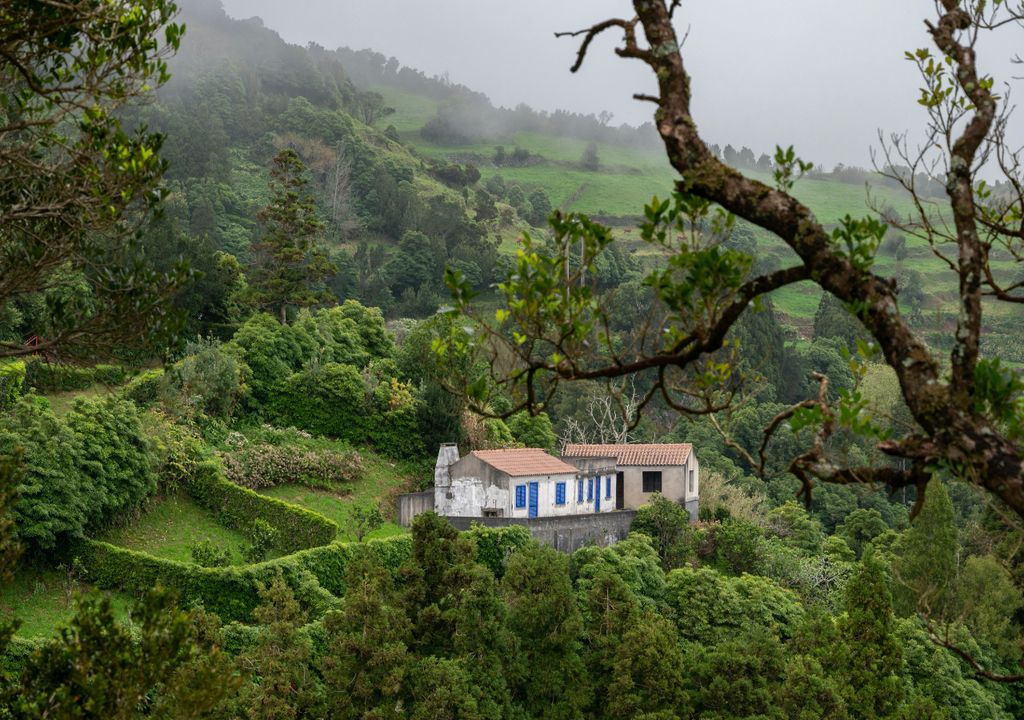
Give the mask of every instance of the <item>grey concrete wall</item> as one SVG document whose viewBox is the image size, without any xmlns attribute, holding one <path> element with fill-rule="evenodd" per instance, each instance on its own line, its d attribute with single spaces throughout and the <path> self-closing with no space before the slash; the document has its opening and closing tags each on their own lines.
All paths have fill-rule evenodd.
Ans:
<svg viewBox="0 0 1024 720">
<path fill-rule="evenodd" d="M 617 471 L 616 460 L 614 457 L 563 457 L 558 459 L 577 468 L 585 474 L 591 475 L 596 474 L 605 475 L 610 474 L 614 475 Z"/>
<path fill-rule="evenodd" d="M 410 526 L 414 517 L 419 514 L 433 510 L 435 505 L 434 498 L 434 489 L 422 492 L 403 494 L 398 496 L 398 524 L 406 528 Z"/>
<path fill-rule="evenodd" d="M 691 522 L 696 522 L 699 518 L 699 500 L 695 498 L 686 501 L 684 505 L 689 514 Z"/>
<path fill-rule="evenodd" d="M 503 527 L 513 525 L 522 525 L 528 528 L 534 538 L 540 542 L 562 552 L 570 553 L 588 544 L 607 546 L 627 537 L 635 513 L 632 509 L 596 514 L 532 518 L 482 518 L 448 517 L 453 526 L 460 530 L 467 530 L 473 521 L 489 527 Z"/>
<path fill-rule="evenodd" d="M 482 478 L 484 488 L 494 485 L 508 491 L 509 485 L 509 476 L 501 471 L 471 454 L 468 454 L 449 466 L 449 476 L 453 479 L 461 477 Z"/>
</svg>

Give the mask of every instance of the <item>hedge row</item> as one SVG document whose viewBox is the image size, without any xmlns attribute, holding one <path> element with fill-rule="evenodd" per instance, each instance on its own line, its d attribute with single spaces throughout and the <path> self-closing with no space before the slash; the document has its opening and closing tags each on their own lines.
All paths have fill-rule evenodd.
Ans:
<svg viewBox="0 0 1024 720">
<path fill-rule="evenodd" d="M 205 461 L 198 464 L 186 483 L 189 494 L 199 503 L 215 513 L 226 526 L 245 532 L 249 530 L 256 519 L 262 519 L 278 530 L 278 550 L 288 553 L 326 545 L 332 542 L 340 529 L 335 522 L 317 513 L 265 496 L 230 482 L 216 461 Z"/>
<path fill-rule="evenodd" d="M 346 566 L 355 553 L 363 548 L 379 557 L 384 566 L 396 573 L 399 566 L 411 556 L 411 536 L 405 535 L 362 543 L 334 544 L 315 548 L 261 563 L 244 566 L 211 568 L 159 558 L 140 552 L 89 539 L 79 541 L 72 550 L 76 565 L 82 569 L 85 580 L 102 588 L 141 593 L 159 585 L 174 589 L 185 606 L 199 605 L 220 616 L 223 621 L 251 622 L 253 611 L 259 603 L 258 586 L 270 583 L 279 571 L 304 609 L 314 615 L 319 615 L 336 605 L 338 596 L 344 593 L 343 579 Z"/>
<path fill-rule="evenodd" d="M 109 386 L 123 385 L 134 374 L 131 369 L 117 365 L 97 365 L 93 367 L 81 367 L 47 362 L 36 357 L 26 362 L 25 385 L 45 392 L 79 390 L 88 389 L 93 384 L 98 383 Z"/>
<path fill-rule="evenodd" d="M 412 556 L 412 535 L 402 535 L 363 543 L 335 543 L 302 551 L 281 558 L 246 566 L 211 568 L 159 558 L 140 552 L 89 539 L 80 541 L 72 550 L 76 565 L 82 569 L 85 580 L 102 588 L 140 593 L 159 585 L 174 589 L 185 606 L 199 605 L 220 616 L 224 622 L 252 622 L 252 611 L 258 606 L 258 585 L 270 583 L 280 571 L 303 608 L 313 616 L 318 616 L 335 606 L 345 591 L 344 576 L 349 561 L 359 552 L 371 552 L 396 576 L 401 565 Z M 478 560 L 501 576 L 507 556 L 533 543 L 526 528 L 519 526 L 501 528 L 474 528 L 466 532 L 476 543 Z"/>
</svg>

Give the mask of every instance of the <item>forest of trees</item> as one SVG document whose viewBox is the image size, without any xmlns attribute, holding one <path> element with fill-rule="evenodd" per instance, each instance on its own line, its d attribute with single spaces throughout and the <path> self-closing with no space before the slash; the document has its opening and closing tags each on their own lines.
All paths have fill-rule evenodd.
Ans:
<svg viewBox="0 0 1024 720">
<path fill-rule="evenodd" d="M 865 171 L 844 166 L 821 174 L 787 148 L 768 154 L 704 143 L 689 115 L 689 84 L 670 17 L 678 3 L 635 1 L 636 17 L 586 29 L 576 67 L 599 32 L 625 31 L 621 54 L 647 62 L 659 79 L 659 113 L 678 122 L 613 128 L 609 116 L 494 108 L 486 97 L 373 52 L 289 45 L 259 22 L 231 20 L 214 1 L 120 0 L 98 3 L 15 2 L 0 10 L 0 568 L 0 591 L 59 576 L 66 613 L 38 638 L 18 634 L 28 608 L 47 588 L 0 596 L 0 718 L 289 718 L 1004 719 L 1024 716 L 1024 501 L 1020 444 L 1024 431 L 1021 342 L 985 346 L 990 300 L 1019 304 L 1022 284 L 991 264 L 1016 262 L 1023 203 L 1012 162 L 996 190 L 975 181 L 976 153 L 1009 153 L 987 77 L 975 67 L 974 30 L 1022 21 L 1014 7 L 944 0 L 931 33 L 953 76 L 920 55 L 933 136 L 957 162 L 939 178 L 918 158 L 894 151 L 881 171 L 889 186 L 952 202 L 942 219 L 867 215 L 824 226 L 790 193 L 799 178 L 862 184 Z M 444 518 L 425 512 L 408 531 L 386 525 L 397 492 L 430 488 L 437 446 L 450 441 L 469 449 L 526 446 L 557 452 L 564 442 L 691 442 L 702 466 L 699 520 L 660 495 L 637 511 L 628 540 L 565 554 L 538 545 L 523 526 L 456 531 Z M 575 139 L 583 150 L 563 166 L 601 173 L 609 143 L 636 149 L 661 142 L 680 178 L 670 198 L 636 210 L 635 237 L 556 207 L 545 188 L 480 170 L 527 170 L 547 160 L 506 139 L 519 130 Z M 223 534 L 189 536 L 186 560 L 110 540 L 172 500 L 200 511 Z M 963 311 L 943 338 L 921 334 L 927 278 L 907 263 L 909 237 L 948 254 Z M 416 133 L 437 143 L 493 142 L 493 155 L 477 159 L 426 156 L 396 130 L 382 88 L 404 89 L 442 102 Z M 804 280 L 823 290 L 806 328 L 784 324 L 769 292 Z M 790 267 L 758 251 L 767 232 L 795 251 Z M 274 493 L 291 487 L 315 498 L 308 507 Z"/>
</svg>

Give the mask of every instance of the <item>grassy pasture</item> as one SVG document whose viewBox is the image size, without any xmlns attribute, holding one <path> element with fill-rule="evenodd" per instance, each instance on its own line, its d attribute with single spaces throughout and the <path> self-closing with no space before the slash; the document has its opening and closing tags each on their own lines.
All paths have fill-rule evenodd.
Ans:
<svg viewBox="0 0 1024 720">
<path fill-rule="evenodd" d="M 192 562 L 190 548 L 193 542 L 208 539 L 220 547 L 229 549 L 234 564 L 242 564 L 241 550 L 247 541 L 241 533 L 221 525 L 213 514 L 182 493 L 155 499 L 136 520 L 122 527 L 109 530 L 97 539 L 131 549 L 145 552 L 157 557 L 184 562 Z"/>
<path fill-rule="evenodd" d="M 338 536 L 339 541 L 348 541 L 356 539 L 350 530 L 351 510 L 355 502 L 353 495 L 343 495 L 324 490 L 311 489 L 300 485 L 284 485 L 259 491 L 264 495 L 290 503 L 318 513 L 336 522 L 341 529 Z M 408 531 L 392 522 L 386 522 L 382 527 L 367 536 L 367 539 L 380 538 L 403 533 Z"/>
<path fill-rule="evenodd" d="M 92 588 L 62 570 L 51 568 L 44 569 L 21 568 L 10 582 L 0 586 L 0 622 L 13 616 L 20 623 L 16 634 L 23 637 L 51 636 L 56 634 L 58 628 L 66 624 L 74 614 L 74 599 L 79 595 L 89 592 Z M 109 593 L 116 616 L 122 619 L 127 617 L 132 598 L 125 593 Z"/>
</svg>

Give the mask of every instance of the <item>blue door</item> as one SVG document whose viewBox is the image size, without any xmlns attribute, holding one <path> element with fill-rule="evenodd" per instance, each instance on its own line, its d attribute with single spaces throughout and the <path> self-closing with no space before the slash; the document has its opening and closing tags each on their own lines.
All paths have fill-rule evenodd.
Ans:
<svg viewBox="0 0 1024 720">
<path fill-rule="evenodd" d="M 595 512 L 601 512 L 601 479 L 599 475 L 595 480 L 596 485 L 595 500 Z"/>
<path fill-rule="evenodd" d="M 537 517 L 538 515 L 539 482 L 529 482 L 529 489 L 528 517 Z"/>
</svg>

